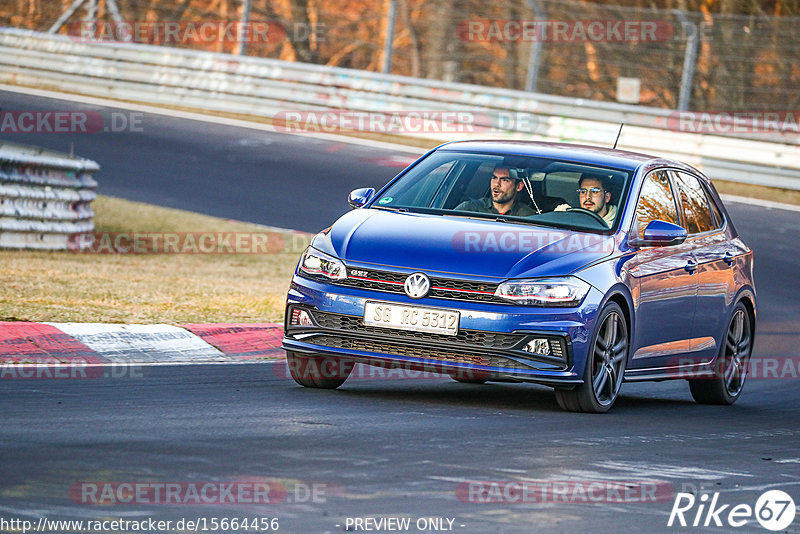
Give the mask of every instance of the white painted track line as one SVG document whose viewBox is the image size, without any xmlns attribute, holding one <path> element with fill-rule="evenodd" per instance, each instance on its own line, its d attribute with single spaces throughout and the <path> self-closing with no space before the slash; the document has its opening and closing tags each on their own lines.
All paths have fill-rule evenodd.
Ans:
<svg viewBox="0 0 800 534">
<path fill-rule="evenodd" d="M 171 361 L 181 362 L 204 361 L 228 361 L 232 359 L 196 335 L 182 328 L 170 325 L 160 324 L 148 325 L 132 324 L 72 323 L 46 323 L 75 338 L 102 356 L 110 358 L 116 363 L 145 363 Z"/>
</svg>

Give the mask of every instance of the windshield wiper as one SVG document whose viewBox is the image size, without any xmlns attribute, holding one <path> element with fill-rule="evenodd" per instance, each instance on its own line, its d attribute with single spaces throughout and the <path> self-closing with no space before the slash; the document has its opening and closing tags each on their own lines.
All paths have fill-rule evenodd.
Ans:
<svg viewBox="0 0 800 534">
<path fill-rule="evenodd" d="M 493 219 L 494 221 L 509 224 L 520 224 L 538 226 L 546 226 L 539 223 L 524 219 L 510 219 L 506 217 L 502 216 L 498 216 Z"/>
<path fill-rule="evenodd" d="M 548 227 L 541 223 L 526 219 L 516 218 L 511 219 L 503 215 L 496 215 L 488 213 L 470 212 L 447 212 L 442 214 L 443 215 L 462 218 L 466 218 L 480 220 L 493 221 L 510 224 L 521 224 Z"/>
<path fill-rule="evenodd" d="M 407 208 L 398 208 L 382 206 L 373 206 L 369 209 L 374 209 L 388 211 L 398 212 L 405 213 L 409 211 Z"/>
</svg>

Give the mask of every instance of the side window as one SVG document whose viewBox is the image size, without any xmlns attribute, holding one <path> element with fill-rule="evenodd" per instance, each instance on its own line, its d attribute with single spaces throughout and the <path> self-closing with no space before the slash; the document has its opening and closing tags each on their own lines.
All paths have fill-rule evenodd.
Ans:
<svg viewBox="0 0 800 534">
<path fill-rule="evenodd" d="M 639 236 L 641 236 L 648 223 L 654 220 L 659 220 L 679 224 L 676 204 L 667 171 L 656 171 L 647 176 L 643 184 L 636 211 L 636 222 Z"/>
<path fill-rule="evenodd" d="M 703 189 L 706 195 L 708 203 L 711 208 L 714 218 L 715 229 L 718 229 L 722 227 L 724 223 L 724 219 L 719 208 L 713 199 L 706 186 L 703 186 Z"/>
<path fill-rule="evenodd" d="M 416 206 L 427 206 L 428 200 L 440 186 L 450 170 L 456 163 L 455 159 L 443 163 L 426 173 L 422 173 L 416 177 L 417 178 L 403 189 L 396 192 L 394 198 L 390 197 L 388 202 L 377 201 L 379 205 Z"/>
<path fill-rule="evenodd" d="M 689 174 L 681 172 L 676 172 L 677 180 L 680 193 L 680 202 L 684 216 L 686 230 L 690 234 L 703 233 L 714 229 L 715 225 L 714 220 L 705 191 L 697 178 Z"/>
</svg>

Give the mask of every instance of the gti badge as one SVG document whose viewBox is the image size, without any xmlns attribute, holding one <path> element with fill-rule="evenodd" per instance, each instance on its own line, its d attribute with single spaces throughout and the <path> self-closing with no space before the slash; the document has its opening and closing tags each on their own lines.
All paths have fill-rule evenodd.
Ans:
<svg viewBox="0 0 800 534">
<path fill-rule="evenodd" d="M 404 288 L 407 295 L 412 298 L 417 299 L 425 297 L 428 293 L 430 289 L 430 279 L 423 273 L 414 273 L 405 280 Z"/>
</svg>

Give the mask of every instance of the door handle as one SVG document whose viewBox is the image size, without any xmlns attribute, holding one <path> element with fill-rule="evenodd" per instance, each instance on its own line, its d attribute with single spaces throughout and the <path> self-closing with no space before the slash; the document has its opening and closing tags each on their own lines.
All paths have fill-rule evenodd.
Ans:
<svg viewBox="0 0 800 534">
<path fill-rule="evenodd" d="M 691 274 L 693 274 L 696 270 L 698 266 L 696 262 L 692 260 L 688 260 L 687 264 L 685 265 L 684 269 Z"/>
<path fill-rule="evenodd" d="M 723 261 L 729 266 L 731 266 L 734 262 L 734 255 L 729 251 L 727 251 L 723 257 Z"/>
</svg>

